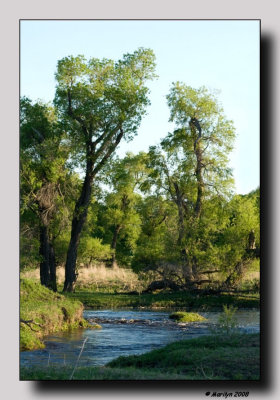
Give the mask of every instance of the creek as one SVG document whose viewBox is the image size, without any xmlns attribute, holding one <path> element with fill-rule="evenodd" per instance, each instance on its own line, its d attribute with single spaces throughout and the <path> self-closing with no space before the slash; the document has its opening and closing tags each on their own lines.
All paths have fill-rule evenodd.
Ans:
<svg viewBox="0 0 280 400">
<path fill-rule="evenodd" d="M 218 322 L 220 312 L 200 312 L 208 321 L 183 324 L 179 324 L 169 319 L 170 312 L 150 310 L 84 310 L 84 318 L 102 325 L 102 329 L 79 329 L 55 334 L 44 338 L 46 349 L 22 352 L 20 356 L 20 366 L 53 366 L 74 365 L 77 359 L 84 341 L 87 338 L 82 354 L 79 360 L 79 366 L 101 366 L 118 357 L 144 353 L 163 346 L 171 342 L 187 339 L 204 335 L 211 334 L 211 328 Z M 238 329 L 248 333 L 258 332 L 260 315 L 258 310 L 244 310 L 236 311 L 236 317 Z"/>
</svg>

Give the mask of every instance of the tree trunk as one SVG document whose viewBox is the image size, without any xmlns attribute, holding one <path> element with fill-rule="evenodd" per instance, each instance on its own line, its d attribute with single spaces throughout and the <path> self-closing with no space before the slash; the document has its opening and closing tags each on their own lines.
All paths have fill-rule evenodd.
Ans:
<svg viewBox="0 0 280 400">
<path fill-rule="evenodd" d="M 41 258 L 40 267 L 40 280 L 41 284 L 47 287 L 48 287 L 50 279 L 50 270 L 49 259 L 50 249 L 49 244 L 48 227 L 45 225 L 41 225 L 40 228 L 40 246 L 39 253 Z"/>
<path fill-rule="evenodd" d="M 192 266 L 189 262 L 187 251 L 186 247 L 183 244 L 183 239 L 185 235 L 185 230 L 184 221 L 185 215 L 184 211 L 183 196 L 179 188 L 178 184 L 175 181 L 173 184 L 175 189 L 176 197 L 176 203 L 178 211 L 178 226 L 179 230 L 177 243 L 180 249 L 182 262 L 184 267 L 185 277 L 186 283 L 192 281 L 193 279 L 193 275 Z"/>
<path fill-rule="evenodd" d="M 202 204 L 204 189 L 204 183 L 202 175 L 203 166 L 202 161 L 202 152 L 199 140 L 195 145 L 195 152 L 197 161 L 197 165 L 195 173 L 196 174 L 197 184 L 197 198 L 195 206 L 195 215 L 198 220 L 199 220 L 202 209 Z"/>
<path fill-rule="evenodd" d="M 56 266 L 54 250 L 53 245 L 50 239 L 48 225 L 42 222 L 42 224 L 40 227 L 40 246 L 39 253 L 41 257 L 40 270 L 40 280 L 41 284 L 53 290 L 53 291 L 57 291 L 56 278 Z"/>
<path fill-rule="evenodd" d="M 80 124 L 84 132 L 86 137 L 90 138 L 87 142 L 87 162 L 86 173 L 82 189 L 81 194 L 75 206 L 74 214 L 72 222 L 71 237 L 68 249 L 65 270 L 64 292 L 73 292 L 77 276 L 76 269 L 77 251 L 80 239 L 81 232 L 86 219 L 91 196 L 93 179 L 107 161 L 119 143 L 124 134 L 121 126 L 119 126 L 106 137 L 105 132 L 94 142 L 92 142 L 92 132 L 88 132 L 82 120 L 78 119 L 73 114 L 70 95 L 68 92 L 69 102 L 69 116 L 77 120 Z M 97 151 L 96 147 L 100 142 L 102 140 L 101 145 Z M 112 142 L 114 134 L 118 134 L 113 142 Z M 99 156 L 100 160 L 97 162 Z"/>
<path fill-rule="evenodd" d="M 174 181 L 174 185 L 176 196 L 176 203 L 178 211 L 178 226 L 179 230 L 178 237 L 178 245 L 181 246 L 185 231 L 184 224 L 184 215 L 183 200 L 182 195 L 179 188 L 178 184 L 175 182 Z"/>
<path fill-rule="evenodd" d="M 116 248 L 118 236 L 121 229 L 121 225 L 120 224 L 115 227 L 115 228 L 113 237 L 111 245 L 111 248 L 113 251 L 111 262 L 111 267 L 114 268 L 117 266 L 116 261 Z"/>
<path fill-rule="evenodd" d="M 71 237 L 69 245 L 67 254 L 67 258 L 65 268 L 65 273 L 64 292 L 73 292 L 77 278 L 76 268 L 77 252 L 78 247 L 80 239 L 80 235 L 84 224 L 85 223 L 92 190 L 92 185 L 93 177 L 87 172 L 83 185 L 81 194 L 77 202 L 75 207 L 74 216 L 72 222 Z"/>
<path fill-rule="evenodd" d="M 49 259 L 50 273 L 49 288 L 56 292 L 57 291 L 56 272 L 56 265 L 54 249 L 52 242 L 50 240 L 49 245 Z"/>
<path fill-rule="evenodd" d="M 228 289 L 230 288 L 234 288 L 238 285 L 242 278 L 244 273 L 245 268 L 244 267 L 244 260 L 238 261 L 234 268 L 234 271 L 229 275 L 224 283 L 224 287 Z"/>
<path fill-rule="evenodd" d="M 201 139 L 202 135 L 200 123 L 194 116 L 190 122 L 190 126 L 194 142 L 193 146 L 194 148 L 194 152 L 196 156 L 196 168 L 195 172 L 197 183 L 197 198 L 195 206 L 195 217 L 199 220 L 202 208 L 202 204 L 204 189 L 204 183 L 202 174 L 203 170 L 203 155 L 201 147 Z"/>
</svg>

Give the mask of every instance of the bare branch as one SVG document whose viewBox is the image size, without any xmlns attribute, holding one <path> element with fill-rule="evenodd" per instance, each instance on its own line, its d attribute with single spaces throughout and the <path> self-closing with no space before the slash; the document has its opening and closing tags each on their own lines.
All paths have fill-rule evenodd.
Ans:
<svg viewBox="0 0 280 400">
<path fill-rule="evenodd" d="M 33 324 L 42 328 L 43 328 L 43 326 L 36 322 L 32 320 L 26 320 L 20 319 L 20 323 L 26 324 L 32 331 L 37 332 L 36 330 L 32 328 L 30 324 Z"/>
</svg>

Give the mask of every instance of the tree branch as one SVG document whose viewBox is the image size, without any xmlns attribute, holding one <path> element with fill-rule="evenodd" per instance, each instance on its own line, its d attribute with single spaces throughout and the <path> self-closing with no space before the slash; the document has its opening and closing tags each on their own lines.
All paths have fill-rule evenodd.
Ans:
<svg viewBox="0 0 280 400">
<path fill-rule="evenodd" d="M 119 143 L 122 138 L 124 134 L 123 129 L 121 128 L 119 128 L 120 131 L 116 138 L 115 142 L 111 144 L 109 148 L 102 159 L 101 160 L 93 170 L 92 176 L 94 177 L 99 171 L 103 166 L 107 160 L 111 155 Z M 95 158 L 97 159 L 97 158 L 100 152 L 101 155 L 101 147 L 97 153 Z M 101 146 L 103 147 L 103 151 L 105 150 L 108 144 L 108 142 L 107 141 L 106 146 Z"/>
<path fill-rule="evenodd" d="M 118 125 L 118 126 L 109 133 L 105 131 L 102 135 L 100 135 L 98 139 L 95 140 L 92 144 L 94 148 L 95 148 L 97 144 L 99 144 L 102 140 L 104 141 L 102 145 L 100 147 L 94 154 L 94 160 L 95 162 L 98 158 L 106 149 L 110 144 L 110 141 L 116 133 L 120 130 L 121 130 L 121 126 Z M 106 136 L 107 134 L 107 138 Z"/>
</svg>

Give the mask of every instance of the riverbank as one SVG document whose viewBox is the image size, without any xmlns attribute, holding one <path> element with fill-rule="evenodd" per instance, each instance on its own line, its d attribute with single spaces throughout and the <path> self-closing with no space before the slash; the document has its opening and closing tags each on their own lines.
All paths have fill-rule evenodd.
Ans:
<svg viewBox="0 0 280 400">
<path fill-rule="evenodd" d="M 175 342 L 156 350 L 144 354 L 117 358 L 103 367 L 78 367 L 74 370 L 75 366 L 56 367 L 50 366 L 31 368 L 25 367 L 21 368 L 21 380 L 70 380 L 70 377 L 74 380 L 239 380 L 251 380 L 256 381 L 260 379 L 259 371 L 260 367 L 260 341 L 259 334 L 230 334 L 228 335 L 212 335 Z"/>
<path fill-rule="evenodd" d="M 25 279 L 21 279 L 20 286 L 20 351 L 44 348 L 44 344 L 42 340 L 43 336 L 51 333 L 81 327 L 93 327 L 83 317 L 83 313 L 84 307 L 82 303 L 76 299 L 69 299 L 62 295 L 52 291 L 32 280 Z"/>
<path fill-rule="evenodd" d="M 127 308 L 171 309 L 207 311 L 214 310 L 222 310 L 224 305 L 240 308 L 259 308 L 259 295 L 247 293 L 241 294 L 236 293 L 228 294 L 222 293 L 218 295 L 198 293 L 194 294 L 189 292 L 169 292 L 147 293 L 108 293 L 96 292 L 86 289 L 79 289 L 75 292 L 62 294 L 52 292 L 32 279 L 21 279 L 21 288 L 20 305 L 21 313 L 20 350 L 30 350 L 44 347 L 42 339 L 44 335 L 56 332 L 79 327 L 89 327 L 87 322 L 82 316 L 84 307 L 94 309 L 110 308 L 108 309 Z"/>
</svg>

